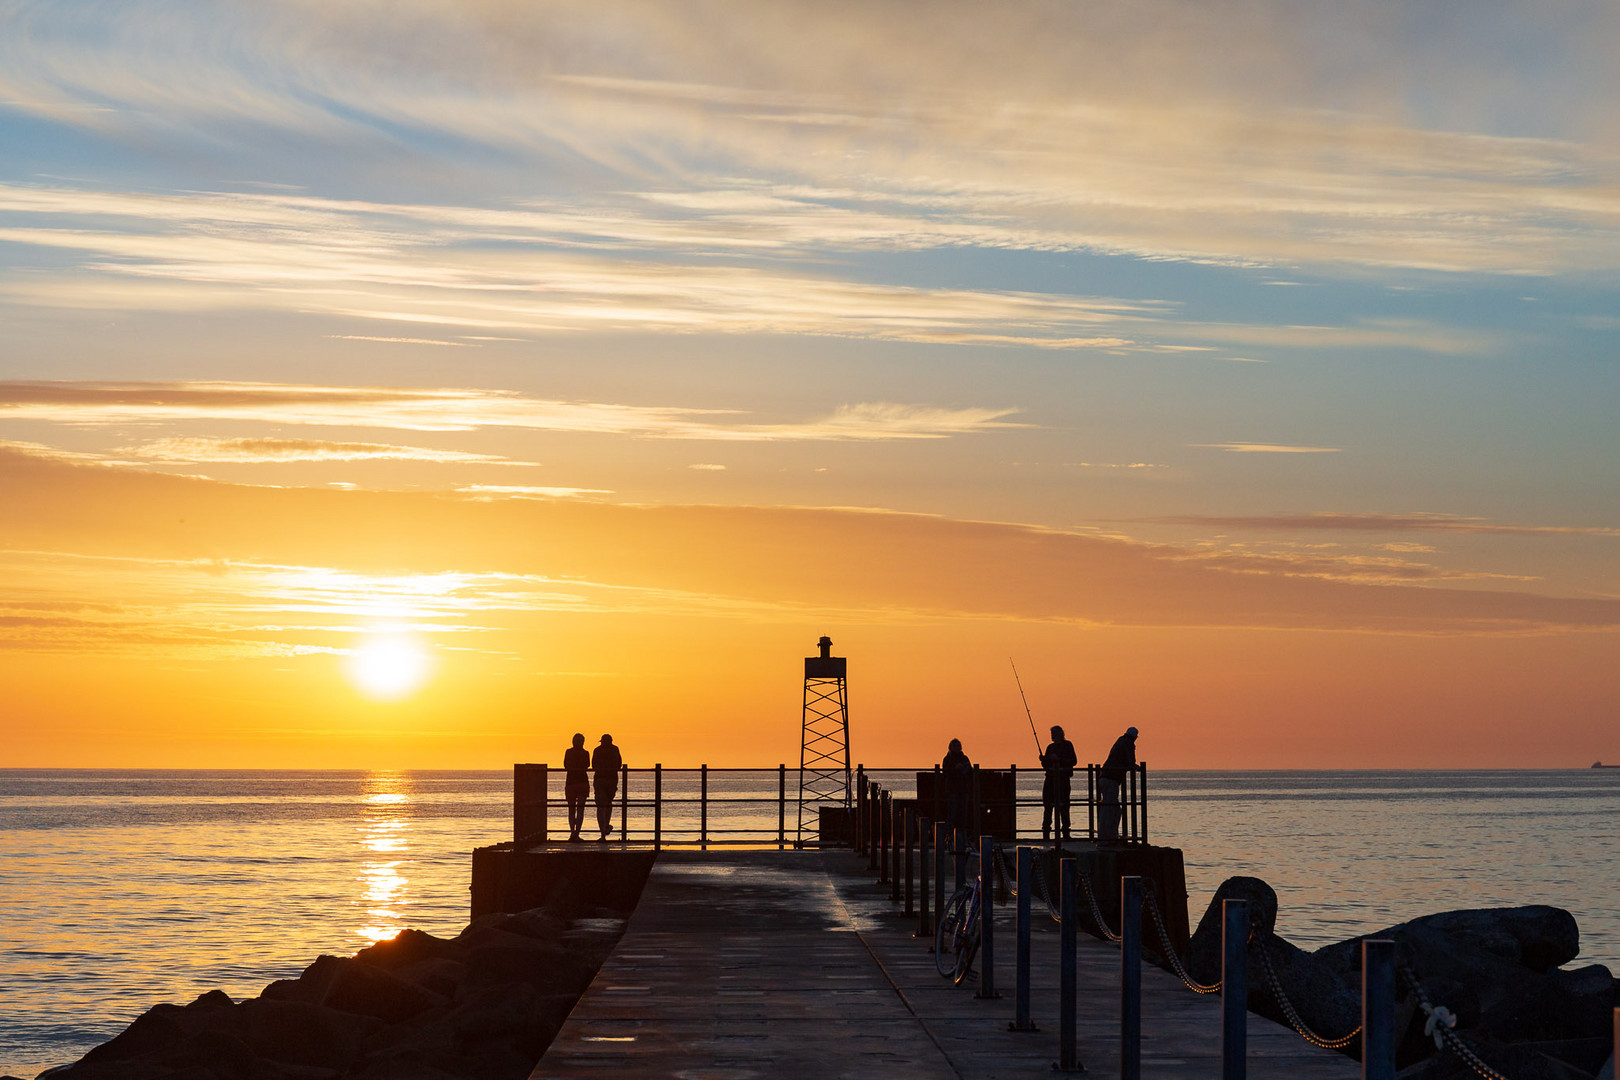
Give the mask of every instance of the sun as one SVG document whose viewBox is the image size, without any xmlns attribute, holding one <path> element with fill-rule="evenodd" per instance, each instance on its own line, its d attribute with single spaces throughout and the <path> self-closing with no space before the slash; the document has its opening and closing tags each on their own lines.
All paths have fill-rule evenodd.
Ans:
<svg viewBox="0 0 1620 1080">
<path fill-rule="evenodd" d="M 415 692 L 431 676 L 433 665 L 432 657 L 413 636 L 405 633 L 376 632 L 367 635 L 345 660 L 348 677 L 363 694 L 378 700 L 398 700 Z"/>
</svg>

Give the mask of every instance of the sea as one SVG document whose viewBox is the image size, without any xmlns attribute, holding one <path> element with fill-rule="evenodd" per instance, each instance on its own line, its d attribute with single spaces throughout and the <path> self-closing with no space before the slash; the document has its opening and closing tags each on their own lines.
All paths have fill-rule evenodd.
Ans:
<svg viewBox="0 0 1620 1080">
<path fill-rule="evenodd" d="M 321 953 L 346 954 L 408 926 L 452 936 L 468 921 L 470 851 L 511 836 L 511 772 L 0 770 L 0 1075 L 29 1076 L 76 1059 L 158 1001 L 184 1003 L 216 987 L 239 999 L 298 972 Z M 1240 873 L 1262 877 L 1279 893 L 1278 933 L 1304 948 L 1319 946 L 1443 909 L 1538 903 L 1567 907 L 1581 926 L 1581 963 L 1620 964 L 1620 769 L 1562 771 L 1422 771 L 1156 772 L 1151 779 L 1151 840 L 1184 849 L 1194 922 L 1221 880 Z M 780 778 L 773 771 L 716 782 L 774 796 Z M 768 809 L 737 807 L 738 824 L 775 828 L 774 802 Z M 906 773 L 874 774 L 902 791 Z M 715 807 L 712 827 L 725 827 L 726 807 Z"/>
</svg>

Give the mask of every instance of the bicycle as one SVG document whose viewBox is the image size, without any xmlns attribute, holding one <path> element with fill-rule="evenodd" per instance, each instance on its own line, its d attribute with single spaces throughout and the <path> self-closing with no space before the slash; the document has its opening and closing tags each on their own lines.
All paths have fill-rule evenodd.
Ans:
<svg viewBox="0 0 1620 1080">
<path fill-rule="evenodd" d="M 982 897 L 978 879 L 974 877 L 953 895 L 944 908 L 935 937 L 935 965 L 943 977 L 951 978 L 954 984 L 959 985 L 968 977 L 980 944 L 980 922 L 982 910 Z"/>
</svg>

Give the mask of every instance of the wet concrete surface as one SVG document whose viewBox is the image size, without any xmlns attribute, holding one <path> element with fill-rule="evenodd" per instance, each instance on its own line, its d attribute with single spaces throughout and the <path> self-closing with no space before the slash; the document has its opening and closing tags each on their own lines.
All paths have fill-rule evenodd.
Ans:
<svg viewBox="0 0 1620 1080">
<path fill-rule="evenodd" d="M 1012 1033 L 1013 908 L 997 908 L 997 982 L 1005 997 L 986 1001 L 940 977 L 926 945 L 865 868 L 865 859 L 847 852 L 772 851 L 666 852 L 660 856 L 626 933 L 533 1073 L 534 1078 L 603 1077 L 677 1077 L 683 1080 L 747 1080 L 754 1077 L 933 1078 L 1051 1077 L 1058 1053 L 1057 928 L 1037 906 L 1031 999 L 1038 1032 Z M 1143 970 L 1143 1077 L 1219 1077 L 1219 998 L 1194 995 L 1169 974 L 1150 967 Z M 1084 937 L 1080 941 L 1079 1054 L 1091 1076 L 1118 1076 L 1118 948 Z M 1259 1080 L 1352 1080 L 1361 1070 L 1349 1057 L 1311 1047 L 1289 1030 L 1252 1014 L 1249 1018 L 1249 1075 Z"/>
</svg>

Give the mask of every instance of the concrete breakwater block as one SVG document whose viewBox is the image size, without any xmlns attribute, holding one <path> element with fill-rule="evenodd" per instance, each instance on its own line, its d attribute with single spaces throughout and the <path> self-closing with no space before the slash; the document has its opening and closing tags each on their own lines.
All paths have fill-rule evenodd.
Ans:
<svg viewBox="0 0 1620 1080">
<path fill-rule="evenodd" d="M 1203 983 L 1220 979 L 1222 901 L 1240 898 L 1248 903 L 1252 934 L 1248 950 L 1250 1010 L 1284 1024 L 1288 1020 L 1262 966 L 1267 960 L 1300 1019 L 1319 1035 L 1332 1039 L 1354 1030 L 1360 1022 L 1361 944 L 1365 938 L 1394 939 L 1399 963 L 1417 979 L 1432 1006 L 1444 1006 L 1456 1019 L 1454 1031 L 1490 1067 L 1514 1080 L 1589 1080 L 1599 1075 L 1612 1050 L 1612 1010 L 1620 1001 L 1620 984 L 1603 965 L 1562 968 L 1579 955 L 1579 932 L 1571 913 L 1545 905 L 1451 911 L 1430 915 L 1307 952 L 1275 934 L 1279 900 L 1267 882 L 1250 876 L 1223 881 L 1193 936 L 1185 961 L 1190 974 Z M 1404 974 L 1397 981 L 1397 1062 L 1402 1080 L 1466 1080 L 1476 1071 L 1452 1049 L 1437 1051 L 1421 1001 Z M 1359 1043 L 1353 1040 L 1342 1052 L 1359 1057 Z"/>
<path fill-rule="evenodd" d="M 515 912 L 551 903 L 553 897 L 564 891 L 579 905 L 634 911 L 658 853 L 653 848 L 591 843 L 520 846 L 506 843 L 474 849 L 471 888 L 471 913 L 474 918 L 497 912 Z"/>
</svg>

